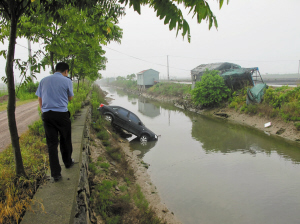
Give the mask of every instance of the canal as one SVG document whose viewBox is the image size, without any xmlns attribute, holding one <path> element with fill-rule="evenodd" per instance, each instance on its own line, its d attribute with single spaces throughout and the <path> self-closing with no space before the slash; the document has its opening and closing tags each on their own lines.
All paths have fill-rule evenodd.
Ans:
<svg viewBox="0 0 300 224">
<path fill-rule="evenodd" d="M 254 224 L 280 224 L 285 223 L 292 224 L 300 223 L 300 146 L 275 137 L 271 137 L 260 131 L 222 120 L 207 117 L 179 109 L 172 105 L 140 98 L 109 87 L 100 87 L 108 92 L 107 96 L 113 98 L 111 105 L 118 105 L 126 108 L 138 115 L 145 125 L 151 130 L 160 136 L 158 142 L 151 142 L 142 147 L 133 137 L 129 139 L 132 150 L 140 150 L 142 159 L 150 165 L 148 171 L 159 193 L 162 200 L 173 213 L 185 224 Z"/>
</svg>

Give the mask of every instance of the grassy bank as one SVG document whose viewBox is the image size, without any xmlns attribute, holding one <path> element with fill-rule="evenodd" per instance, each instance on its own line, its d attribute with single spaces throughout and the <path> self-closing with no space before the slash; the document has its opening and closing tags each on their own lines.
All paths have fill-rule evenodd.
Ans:
<svg viewBox="0 0 300 224">
<path fill-rule="evenodd" d="M 16 90 L 16 96 L 17 100 L 16 102 L 16 106 L 20 106 L 27 103 L 37 100 L 37 96 L 35 94 L 36 91 L 39 83 L 28 83 L 25 87 L 25 85 L 18 87 L 17 85 Z M 1 97 L 0 106 L 0 112 L 3 111 L 7 110 L 8 91 L 0 91 L 0 99 Z"/>
<path fill-rule="evenodd" d="M 92 126 L 94 130 L 94 134 L 92 152 L 92 156 L 90 159 L 89 170 L 91 173 L 90 179 L 92 179 L 93 190 L 91 196 L 92 207 L 98 218 L 97 222 L 101 220 L 105 223 L 132 223 L 155 224 L 164 223 L 163 221 L 156 217 L 155 213 L 150 207 L 141 190 L 141 187 L 135 183 L 134 172 L 128 163 L 125 155 L 119 144 L 120 138 L 111 125 L 101 118 L 97 109 L 100 103 L 106 103 L 102 92 L 99 88 L 95 87 L 91 99 L 93 110 L 92 117 L 93 121 Z"/>
<path fill-rule="evenodd" d="M 246 113 L 248 114 L 262 116 L 270 118 L 274 118 L 278 117 L 282 119 L 287 122 L 292 122 L 299 132 L 300 128 L 300 87 L 293 87 L 283 86 L 278 88 L 270 87 L 266 90 L 262 103 L 258 104 L 254 104 L 246 105 L 246 98 L 247 86 L 243 89 L 233 93 L 231 98 L 228 101 L 228 107 L 233 108 L 241 113 Z"/>
<path fill-rule="evenodd" d="M 235 91 L 228 88 L 224 85 L 224 80 L 215 71 L 211 71 L 204 74 L 201 82 L 197 82 L 194 90 L 191 90 L 190 85 L 165 82 L 159 83 L 146 90 L 145 93 L 156 97 L 158 96 L 177 97 L 181 99 L 186 99 L 189 101 L 187 106 L 194 107 L 199 106 L 202 108 L 222 108 L 226 107 L 233 108 L 238 112 L 253 115 L 270 118 L 279 118 L 287 122 L 290 122 L 300 131 L 300 87 L 295 87 L 283 86 L 278 88 L 268 87 L 265 92 L 263 100 L 260 104 L 254 104 L 246 105 L 246 100 L 247 88 L 251 88 L 251 86 L 246 86 L 242 89 Z M 129 83 L 129 80 L 122 80 L 122 87 L 126 88 L 126 83 Z M 129 88 L 131 90 L 138 89 L 138 86 L 134 86 Z M 117 84 L 114 81 L 112 85 Z"/>
<path fill-rule="evenodd" d="M 15 164 L 13 152 L 11 145 L 0 154 L 0 223 L 16 223 L 20 222 L 21 218 L 30 204 L 32 198 L 37 189 L 46 179 L 46 173 L 49 167 L 48 156 L 44 130 L 42 121 L 41 119 L 29 126 L 29 131 L 28 131 L 20 136 L 20 145 L 24 167 L 27 177 L 17 177 L 15 174 Z M 72 117 L 71 118 L 73 121 L 73 115 L 81 108 L 82 102 L 86 99 L 87 95 L 90 91 L 89 83 L 84 85 L 81 85 L 79 91 L 74 93 L 75 95 L 72 101 L 69 105 Z"/>
</svg>

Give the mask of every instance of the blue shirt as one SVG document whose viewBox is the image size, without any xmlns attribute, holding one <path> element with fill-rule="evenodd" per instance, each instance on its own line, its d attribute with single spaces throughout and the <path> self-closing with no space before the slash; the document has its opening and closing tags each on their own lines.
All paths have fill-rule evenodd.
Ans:
<svg viewBox="0 0 300 224">
<path fill-rule="evenodd" d="M 59 72 L 55 72 L 54 74 L 46 77 L 41 80 L 39 84 L 38 88 L 35 94 L 42 99 L 42 109 L 41 107 L 42 112 L 52 111 L 61 112 L 67 112 L 68 110 L 67 105 L 68 107 L 68 97 L 70 97 L 74 96 L 73 90 L 73 86 L 72 81 L 68 78 L 64 76 Z"/>
</svg>

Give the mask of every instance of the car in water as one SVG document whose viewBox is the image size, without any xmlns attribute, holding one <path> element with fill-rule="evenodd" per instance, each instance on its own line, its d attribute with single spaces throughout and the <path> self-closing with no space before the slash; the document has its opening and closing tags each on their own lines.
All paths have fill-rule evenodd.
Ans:
<svg viewBox="0 0 300 224">
<path fill-rule="evenodd" d="M 105 120 L 109 121 L 111 124 L 119 127 L 135 135 L 139 138 L 141 143 L 153 140 L 158 140 L 158 136 L 146 127 L 136 115 L 130 111 L 122 107 L 118 106 L 112 106 L 101 104 L 99 108 L 98 109 L 100 113 L 101 113 Z"/>
</svg>

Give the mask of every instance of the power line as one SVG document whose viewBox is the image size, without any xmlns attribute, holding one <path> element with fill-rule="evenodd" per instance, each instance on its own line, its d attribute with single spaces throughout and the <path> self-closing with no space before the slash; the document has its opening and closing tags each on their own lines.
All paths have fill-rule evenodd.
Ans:
<svg viewBox="0 0 300 224">
<path fill-rule="evenodd" d="M 113 51 L 115 51 L 121 54 L 123 54 L 129 57 L 131 57 L 137 60 L 143 61 L 149 63 L 159 65 L 164 67 L 168 67 L 167 65 L 165 65 L 161 64 L 148 61 L 134 56 L 130 55 L 127 54 L 116 50 L 108 47 L 106 45 L 105 47 Z M 169 67 L 170 68 L 181 70 L 185 71 L 189 71 L 190 73 L 190 70 L 180 68 L 172 67 L 169 66 Z"/>
<path fill-rule="evenodd" d="M 18 45 L 24 48 L 29 49 L 29 48 L 24 46 L 17 43 L 15 44 Z"/>
<path fill-rule="evenodd" d="M 293 61 L 299 61 L 297 60 L 248 60 L 232 59 L 220 59 L 198 58 L 190 57 L 180 56 L 170 55 L 168 56 L 183 58 L 191 59 L 200 60 L 205 60 L 222 61 L 238 61 L 255 62 L 278 62 L 291 61 L 295 62 Z"/>
</svg>

